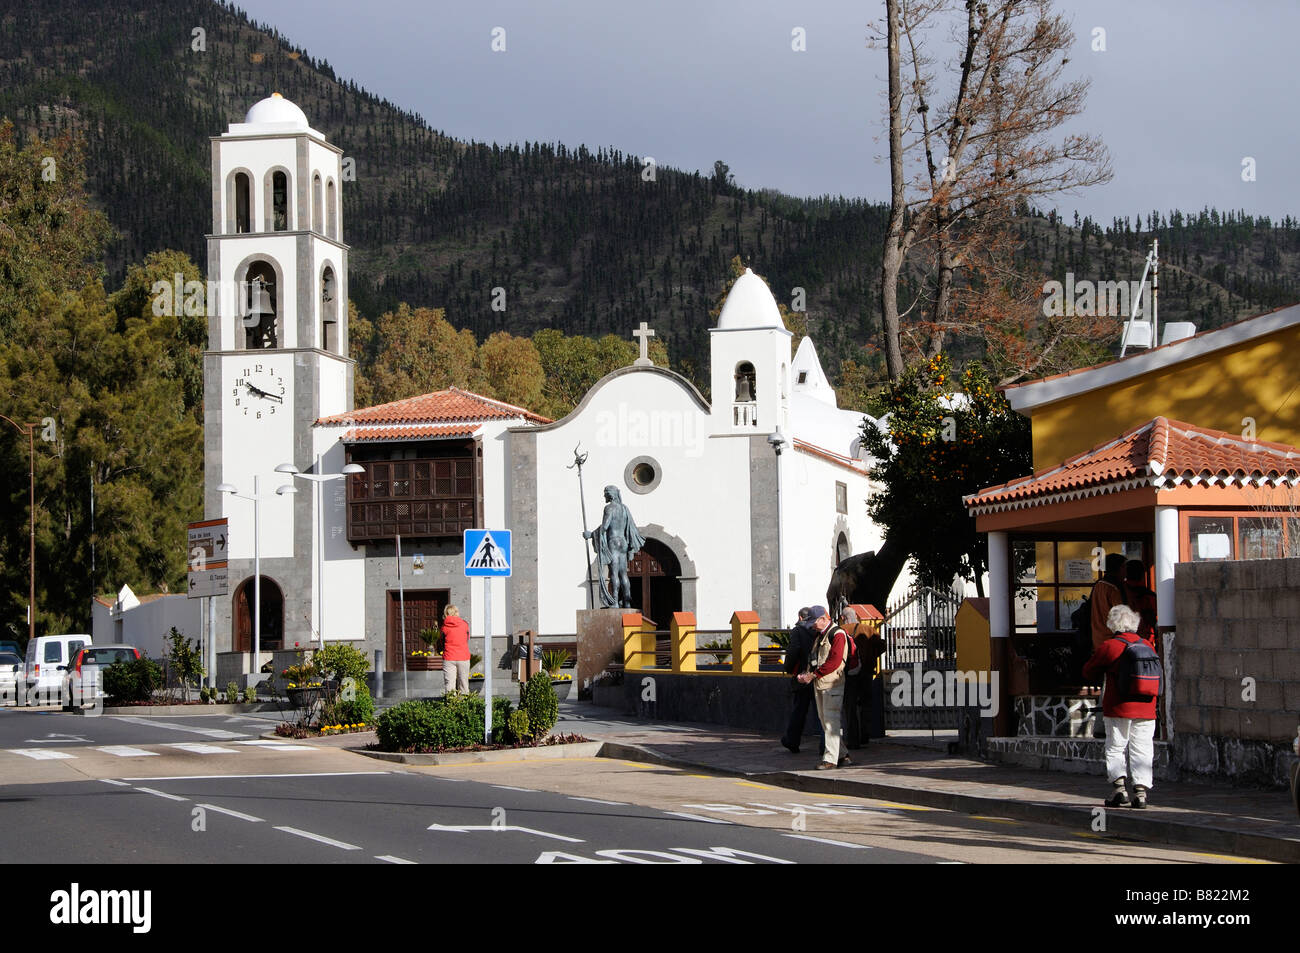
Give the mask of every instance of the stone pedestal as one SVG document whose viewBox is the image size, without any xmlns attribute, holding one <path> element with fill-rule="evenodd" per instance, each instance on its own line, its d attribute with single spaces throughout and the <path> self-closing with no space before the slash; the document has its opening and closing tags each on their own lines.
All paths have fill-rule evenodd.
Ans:
<svg viewBox="0 0 1300 953">
<path fill-rule="evenodd" d="M 577 655 L 575 678 L 579 687 L 579 697 L 585 699 L 590 697 L 590 681 L 605 670 L 610 663 L 622 657 L 623 649 L 622 615 L 625 610 L 617 608 L 578 610 L 576 623 Z"/>
</svg>

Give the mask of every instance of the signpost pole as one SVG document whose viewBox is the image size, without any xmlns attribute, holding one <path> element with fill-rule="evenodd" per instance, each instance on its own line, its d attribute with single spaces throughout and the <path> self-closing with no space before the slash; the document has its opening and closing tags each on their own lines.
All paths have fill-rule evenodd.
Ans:
<svg viewBox="0 0 1300 953">
<path fill-rule="evenodd" d="M 485 710 L 485 744 L 492 744 L 493 725 L 492 720 L 493 711 L 492 696 L 492 672 L 493 666 L 491 608 L 491 577 L 484 577 L 484 663 L 485 683 L 484 688 Z"/>
<path fill-rule="evenodd" d="M 216 661 L 215 638 L 215 604 L 213 596 L 208 596 L 208 620 L 209 638 L 208 649 L 209 655 L 208 678 L 208 684 L 211 689 L 216 687 Z"/>
</svg>

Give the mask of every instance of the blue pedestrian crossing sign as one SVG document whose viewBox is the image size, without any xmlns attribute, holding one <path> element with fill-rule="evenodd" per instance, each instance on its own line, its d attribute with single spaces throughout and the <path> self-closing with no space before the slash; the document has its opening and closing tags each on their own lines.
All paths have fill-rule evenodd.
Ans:
<svg viewBox="0 0 1300 953">
<path fill-rule="evenodd" d="M 465 559 L 464 572 L 467 577 L 507 577 L 511 575 L 511 530 L 464 530 L 464 547 Z"/>
</svg>

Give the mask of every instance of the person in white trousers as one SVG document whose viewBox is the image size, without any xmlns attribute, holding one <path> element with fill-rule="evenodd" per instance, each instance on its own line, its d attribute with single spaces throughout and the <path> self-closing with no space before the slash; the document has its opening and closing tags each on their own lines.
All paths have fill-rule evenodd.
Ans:
<svg viewBox="0 0 1300 953">
<path fill-rule="evenodd" d="M 1142 639 L 1136 633 L 1141 621 L 1137 612 L 1125 605 L 1117 605 L 1107 615 L 1107 626 L 1114 635 L 1101 643 L 1083 668 L 1084 678 L 1106 675 L 1102 704 L 1106 732 L 1105 759 L 1107 775 L 1114 791 L 1105 802 L 1106 806 L 1146 808 L 1148 793 L 1153 785 L 1154 737 L 1158 696 L 1140 697 L 1131 695 L 1119 674 L 1119 660 L 1129 644 Z M 1131 767 L 1134 794 L 1131 802 L 1126 787 Z"/>
</svg>

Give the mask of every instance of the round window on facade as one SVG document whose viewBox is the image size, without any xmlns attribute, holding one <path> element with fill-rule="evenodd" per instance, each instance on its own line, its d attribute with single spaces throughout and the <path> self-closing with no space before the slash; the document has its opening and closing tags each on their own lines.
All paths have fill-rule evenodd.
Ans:
<svg viewBox="0 0 1300 953">
<path fill-rule="evenodd" d="M 659 485 L 662 475 L 662 468 L 656 459 L 646 456 L 640 456 L 630 461 L 625 468 L 624 477 L 625 485 L 634 493 L 643 494 L 651 492 Z"/>
</svg>

